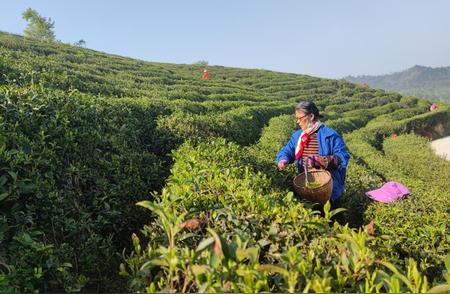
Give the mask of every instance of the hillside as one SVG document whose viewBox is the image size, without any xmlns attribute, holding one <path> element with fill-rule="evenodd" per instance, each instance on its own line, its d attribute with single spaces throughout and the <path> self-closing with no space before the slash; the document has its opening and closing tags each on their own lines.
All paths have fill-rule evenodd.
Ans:
<svg viewBox="0 0 450 294">
<path fill-rule="evenodd" d="M 117 292 L 135 291 L 188 292 L 420 292 L 450 281 L 447 273 L 450 269 L 450 184 L 442 175 L 450 174 L 450 163 L 434 154 L 427 139 L 442 137 L 450 132 L 450 106 L 441 102 L 437 111 L 429 112 L 429 101 L 353 84 L 349 82 L 261 70 L 209 66 L 210 79 L 201 79 L 202 66 L 145 62 L 63 44 L 42 43 L 0 32 L 0 288 L 4 292 L 60 291 Z M 303 100 L 315 101 L 324 117 L 323 122 L 342 134 L 351 155 L 342 207 L 347 211 L 324 209 L 321 214 L 313 204 L 294 197 L 291 185 L 295 167 L 279 172 L 274 163 L 276 154 L 297 127 L 293 115 L 294 105 Z M 379 187 L 386 181 L 400 181 L 414 192 L 406 199 L 387 205 L 369 201 L 364 192 Z"/>
<path fill-rule="evenodd" d="M 416 66 L 400 72 L 385 75 L 373 76 L 366 75 L 354 77 L 350 76 L 344 78 L 351 82 L 359 84 L 367 84 L 374 88 L 378 88 L 401 93 L 406 95 L 410 95 L 434 101 L 443 101 L 449 103 L 450 101 L 450 67 L 439 67 L 435 68 L 416 65 Z"/>
</svg>

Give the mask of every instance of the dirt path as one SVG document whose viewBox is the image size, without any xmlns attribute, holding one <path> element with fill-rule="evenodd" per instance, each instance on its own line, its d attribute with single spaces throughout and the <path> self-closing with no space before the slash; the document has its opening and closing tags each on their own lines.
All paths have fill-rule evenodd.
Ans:
<svg viewBox="0 0 450 294">
<path fill-rule="evenodd" d="M 443 155 L 446 159 L 450 161 L 450 136 L 449 136 L 436 140 L 432 141 L 431 144 L 432 148 L 436 151 L 436 154 L 441 155 Z"/>
</svg>

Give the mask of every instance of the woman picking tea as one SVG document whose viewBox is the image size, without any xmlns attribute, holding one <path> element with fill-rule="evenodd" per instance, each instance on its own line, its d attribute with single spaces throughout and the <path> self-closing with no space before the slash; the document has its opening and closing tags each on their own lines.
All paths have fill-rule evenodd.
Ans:
<svg viewBox="0 0 450 294">
<path fill-rule="evenodd" d="M 320 118 L 319 110 L 313 102 L 305 101 L 299 103 L 295 108 L 295 113 L 296 121 L 301 129 L 294 132 L 289 141 L 277 154 L 276 161 L 278 168 L 282 170 L 286 169 L 287 165 L 297 161 L 298 171 L 303 173 L 305 164 L 308 163 L 309 168 L 326 169 L 331 173 L 333 181 L 333 187 L 331 197 L 331 203 L 336 202 L 341 196 L 344 190 L 345 181 L 348 162 L 350 156 L 347 150 L 345 143 L 340 135 L 333 129 L 321 123 Z"/>
</svg>

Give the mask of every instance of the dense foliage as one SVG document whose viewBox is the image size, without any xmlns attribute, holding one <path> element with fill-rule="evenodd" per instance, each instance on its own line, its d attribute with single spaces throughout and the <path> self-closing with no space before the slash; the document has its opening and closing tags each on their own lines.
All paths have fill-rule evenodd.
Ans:
<svg viewBox="0 0 450 294">
<path fill-rule="evenodd" d="M 340 81 L 266 71 L 209 66 L 209 80 L 200 79 L 203 66 L 149 63 L 62 44 L 46 44 L 0 32 L 0 289 L 7 292 L 52 291 L 232 291 L 245 292 L 268 291 L 286 292 L 303 291 L 329 292 L 426 291 L 437 285 L 450 282 L 449 186 L 444 176 L 450 172 L 449 163 L 432 153 L 427 140 L 412 133 L 432 138 L 447 135 L 450 129 L 448 105 L 441 103 L 437 111 L 429 112 L 428 101 Z M 320 213 L 313 204 L 298 200 L 290 190 L 294 167 L 285 172 L 277 171 L 274 162 L 275 154 L 296 128 L 293 113 L 294 105 L 301 100 L 313 100 L 322 111 L 325 123 L 343 134 L 352 156 L 342 205 L 346 210 L 330 210 L 328 204 Z M 408 199 L 386 206 L 370 202 L 363 194 L 389 180 L 397 180 L 410 187 L 413 193 Z M 401 135 L 393 139 L 388 137 L 393 133 Z"/>
</svg>

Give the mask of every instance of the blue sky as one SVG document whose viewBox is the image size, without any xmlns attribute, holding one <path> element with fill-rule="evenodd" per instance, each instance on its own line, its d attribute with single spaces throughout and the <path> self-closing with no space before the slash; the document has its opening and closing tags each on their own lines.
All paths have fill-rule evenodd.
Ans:
<svg viewBox="0 0 450 294">
<path fill-rule="evenodd" d="M 22 35 L 26 24 L 21 14 L 28 7 L 34 8 L 43 16 L 52 18 L 55 22 L 55 33 L 58 40 L 72 43 L 84 38 L 88 48 L 105 52 L 151 61 L 175 63 L 193 63 L 199 60 L 207 60 L 210 64 L 248 68 L 258 68 L 333 78 L 341 78 L 348 75 L 382 74 L 400 71 L 417 64 L 434 67 L 450 65 L 450 0 L 375 0 L 371 1 L 357 0 L 272 1 L 262 0 L 193 0 L 165 1 L 149 0 L 145 1 L 91 0 L 63 1 L 59 0 L 0 0 L 0 30 Z"/>
</svg>

